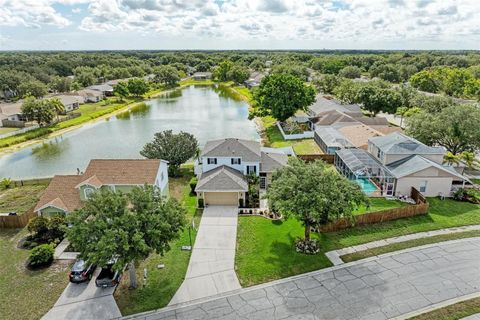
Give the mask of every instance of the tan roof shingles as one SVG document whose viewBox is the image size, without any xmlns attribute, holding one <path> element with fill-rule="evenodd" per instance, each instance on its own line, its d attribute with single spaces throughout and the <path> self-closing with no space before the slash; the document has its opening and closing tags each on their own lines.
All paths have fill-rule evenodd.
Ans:
<svg viewBox="0 0 480 320">
<path fill-rule="evenodd" d="M 382 136 L 384 134 L 368 126 L 361 124 L 362 125 L 357 125 L 338 128 L 337 130 L 347 138 L 354 146 L 358 148 L 367 149 L 368 145 L 368 139 L 372 137 Z"/>
<path fill-rule="evenodd" d="M 97 185 L 99 181 L 103 185 L 140 185 L 147 184 L 154 185 L 160 165 L 161 160 L 157 159 L 95 159 L 91 160 L 82 177 L 81 184 L 96 175 L 95 181 Z"/>
<path fill-rule="evenodd" d="M 260 147 L 260 143 L 256 141 L 246 140 L 234 138 L 225 138 L 227 139 L 214 140 L 208 141 L 205 146 L 202 153 L 201 157 L 241 157 L 244 162 L 255 162 L 260 161 L 261 157 Z"/>
<path fill-rule="evenodd" d="M 41 197 L 34 210 L 35 211 L 48 205 L 49 204 L 53 206 L 64 210 L 70 212 L 83 206 L 80 199 L 79 190 L 74 188 L 84 177 L 77 175 L 55 175 L 49 185 Z"/>
<path fill-rule="evenodd" d="M 248 183 L 246 179 L 242 173 L 234 169 L 224 165 L 211 170 L 207 172 L 202 173 L 199 179 L 195 190 L 203 192 L 214 191 L 248 191 Z"/>
</svg>

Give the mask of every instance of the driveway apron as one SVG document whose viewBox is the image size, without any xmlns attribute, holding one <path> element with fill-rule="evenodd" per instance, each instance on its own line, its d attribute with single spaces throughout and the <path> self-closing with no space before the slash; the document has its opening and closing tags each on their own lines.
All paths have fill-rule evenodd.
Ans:
<svg viewBox="0 0 480 320">
<path fill-rule="evenodd" d="M 235 251 L 238 216 L 238 208 L 233 206 L 210 206 L 204 209 L 204 210 L 188 267 L 184 281 L 168 305 L 173 305 L 211 296 L 239 289 L 241 288 L 239 281 L 234 270 Z"/>
</svg>

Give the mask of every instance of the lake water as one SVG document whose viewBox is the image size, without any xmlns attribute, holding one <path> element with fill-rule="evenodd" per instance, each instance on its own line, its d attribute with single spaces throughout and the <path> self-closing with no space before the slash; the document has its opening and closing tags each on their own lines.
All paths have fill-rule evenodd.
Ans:
<svg viewBox="0 0 480 320">
<path fill-rule="evenodd" d="M 0 157 L 0 178 L 7 177 L 14 179 L 20 179 L 52 176 L 56 174 L 76 174 L 76 169 L 84 170 L 90 159 L 99 158 L 142 158 L 139 153 L 145 143 L 152 140 L 154 133 L 172 128 L 174 132 L 184 131 L 194 134 L 202 147 L 207 140 L 233 137 L 246 139 L 259 140 L 259 136 L 253 121 L 248 120 L 248 105 L 243 101 L 235 100 L 220 90 L 209 86 L 191 86 L 181 90 L 176 90 L 154 99 L 135 109 L 92 124 L 87 124 L 80 128 L 24 149 Z"/>
</svg>

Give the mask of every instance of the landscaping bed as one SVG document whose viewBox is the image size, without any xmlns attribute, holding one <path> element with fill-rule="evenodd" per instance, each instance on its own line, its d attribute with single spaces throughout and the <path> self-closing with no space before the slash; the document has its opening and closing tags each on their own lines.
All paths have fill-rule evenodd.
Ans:
<svg viewBox="0 0 480 320">
<path fill-rule="evenodd" d="M 238 225 L 236 263 L 236 271 L 242 286 L 249 286 L 331 266 L 330 261 L 325 257 L 324 253 L 329 251 L 387 238 L 420 232 L 459 226 L 478 224 L 480 215 L 480 205 L 448 199 L 442 200 L 435 198 L 428 199 L 430 206 L 428 214 L 371 225 L 350 228 L 341 231 L 318 234 L 312 234 L 312 238 L 320 240 L 320 253 L 316 255 L 306 255 L 295 252 L 295 240 L 303 235 L 304 229 L 299 221 L 292 219 L 284 221 L 273 221 L 256 217 L 240 217 Z M 370 209 L 374 209 L 373 203 Z"/>
<path fill-rule="evenodd" d="M 183 281 L 186 273 L 191 253 L 191 251 L 187 251 L 181 250 L 181 246 L 190 245 L 190 240 L 188 227 L 186 227 L 181 234 L 179 239 L 175 240 L 171 243 L 171 250 L 166 253 L 163 257 L 157 254 L 152 254 L 137 267 L 137 276 L 139 280 L 139 287 L 135 290 L 128 290 L 129 282 L 128 273 L 125 273 L 123 278 L 115 293 L 115 297 L 117 304 L 123 315 L 127 315 L 131 314 L 160 308 L 167 305 Z M 196 208 L 196 196 L 190 193 L 190 189 L 189 182 L 194 173 L 191 167 L 182 168 L 182 177 L 176 178 L 169 178 L 170 196 L 176 198 L 186 206 L 188 214 L 187 219 L 189 225 L 191 225 L 191 221 L 195 220 L 195 227 L 198 228 L 202 211 Z M 143 288 L 143 275 L 145 267 L 147 270 L 147 285 Z M 191 228 L 192 246 L 195 240 L 196 231 Z M 158 268 L 159 264 L 164 264 L 164 268 Z"/>
</svg>

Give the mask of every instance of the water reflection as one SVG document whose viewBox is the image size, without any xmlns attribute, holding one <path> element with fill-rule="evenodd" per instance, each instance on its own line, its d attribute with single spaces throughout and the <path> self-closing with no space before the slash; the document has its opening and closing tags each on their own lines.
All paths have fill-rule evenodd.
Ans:
<svg viewBox="0 0 480 320">
<path fill-rule="evenodd" d="M 41 160 L 49 160 L 57 157 L 68 148 L 68 140 L 64 140 L 60 135 L 60 137 L 52 138 L 54 139 L 47 142 L 45 142 L 38 146 L 32 147 L 32 154 L 36 159 Z"/>
<path fill-rule="evenodd" d="M 140 117 L 145 116 L 149 113 L 149 106 L 145 103 L 141 103 L 137 105 L 124 112 L 119 113 L 115 116 L 119 119 L 124 120 L 129 120 L 132 114 Z"/>
</svg>

